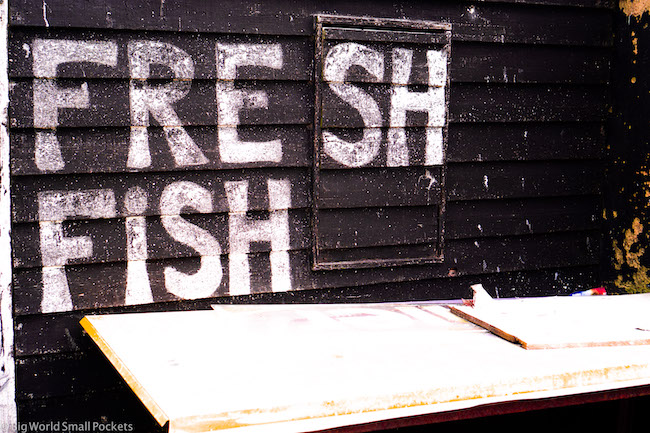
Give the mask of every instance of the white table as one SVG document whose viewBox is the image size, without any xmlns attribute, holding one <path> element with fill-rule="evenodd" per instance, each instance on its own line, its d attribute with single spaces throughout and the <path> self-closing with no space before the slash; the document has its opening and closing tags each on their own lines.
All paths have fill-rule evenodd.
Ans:
<svg viewBox="0 0 650 433">
<path fill-rule="evenodd" d="M 396 303 L 388 304 L 219 306 L 207 311 L 141 313 L 88 316 L 81 321 L 84 328 L 161 425 L 169 423 L 169 432 L 200 432 L 227 429 L 237 433 L 315 431 L 339 427 L 343 430 L 360 431 L 514 411 L 550 406 L 650 394 L 650 345 L 536 350 L 526 350 L 450 313 L 447 307 L 433 303 Z"/>
</svg>

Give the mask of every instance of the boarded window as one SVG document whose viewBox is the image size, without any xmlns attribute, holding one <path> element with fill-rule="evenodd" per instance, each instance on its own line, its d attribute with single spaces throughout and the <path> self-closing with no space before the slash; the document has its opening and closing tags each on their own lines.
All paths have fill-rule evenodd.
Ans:
<svg viewBox="0 0 650 433">
<path fill-rule="evenodd" d="M 316 16 L 316 80 L 313 224 L 314 242 L 314 269 L 334 269 L 437 262 L 442 260 L 445 162 L 449 84 L 448 75 L 451 26 L 444 23 L 324 16 Z"/>
</svg>

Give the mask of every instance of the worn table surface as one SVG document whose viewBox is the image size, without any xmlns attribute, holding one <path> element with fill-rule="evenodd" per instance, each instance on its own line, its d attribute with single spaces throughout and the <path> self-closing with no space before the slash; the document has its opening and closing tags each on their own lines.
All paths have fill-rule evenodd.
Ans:
<svg viewBox="0 0 650 433">
<path fill-rule="evenodd" d="M 169 312 L 90 316 L 82 319 L 82 325 L 161 425 L 169 420 L 170 432 L 199 432 L 231 428 L 238 432 L 282 432 L 313 431 L 350 425 L 363 426 L 376 421 L 461 410 L 486 404 L 563 396 L 632 387 L 650 384 L 650 345 L 542 350 L 526 350 L 454 315 L 444 306 L 430 303 L 401 304 L 216 306 L 213 311 Z"/>
</svg>

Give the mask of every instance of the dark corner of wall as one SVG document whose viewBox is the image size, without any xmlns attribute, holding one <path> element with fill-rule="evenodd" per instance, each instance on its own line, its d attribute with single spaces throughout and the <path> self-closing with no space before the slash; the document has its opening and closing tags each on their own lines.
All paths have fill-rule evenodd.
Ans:
<svg viewBox="0 0 650 433">
<path fill-rule="evenodd" d="M 614 17 L 614 33 L 611 82 L 612 98 L 611 115 L 609 125 L 606 160 L 608 161 L 605 179 L 605 205 L 603 213 L 606 226 L 602 262 L 604 279 L 612 291 L 620 293 L 650 292 L 650 182 L 650 123 L 648 117 L 650 110 L 650 0 L 619 0 Z"/>
</svg>

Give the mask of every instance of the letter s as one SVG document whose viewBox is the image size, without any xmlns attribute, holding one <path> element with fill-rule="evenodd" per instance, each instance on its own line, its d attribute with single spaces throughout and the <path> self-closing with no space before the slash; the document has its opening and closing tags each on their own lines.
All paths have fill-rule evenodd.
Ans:
<svg viewBox="0 0 650 433">
<path fill-rule="evenodd" d="M 366 165 L 375 158 L 380 148 L 381 136 L 382 117 L 377 102 L 368 94 L 358 87 L 345 82 L 346 71 L 355 64 L 362 67 L 377 80 L 382 80 L 384 73 L 384 61 L 383 54 L 362 45 L 355 43 L 348 42 L 339 44 L 332 48 L 326 56 L 323 68 L 323 78 L 329 85 L 333 92 L 359 112 L 364 122 L 363 138 L 356 142 L 348 142 L 328 131 L 322 131 L 323 148 L 327 154 L 341 164 L 352 167 L 358 167 Z"/>
</svg>

